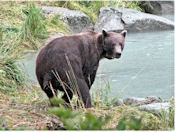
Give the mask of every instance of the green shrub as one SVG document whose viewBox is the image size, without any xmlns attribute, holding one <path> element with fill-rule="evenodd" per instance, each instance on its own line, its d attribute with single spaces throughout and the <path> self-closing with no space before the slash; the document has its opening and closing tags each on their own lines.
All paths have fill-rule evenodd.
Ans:
<svg viewBox="0 0 175 132">
<path fill-rule="evenodd" d="M 64 126 L 66 130 L 102 130 L 104 125 L 106 125 L 109 121 L 110 117 L 109 116 L 105 117 L 105 118 L 101 116 L 102 117 L 97 117 L 92 114 L 88 112 L 84 113 L 86 114 L 82 114 L 82 112 L 78 111 L 73 111 L 70 109 L 66 109 L 66 108 L 62 106 L 58 108 L 53 108 L 48 110 L 49 114 L 53 114 L 57 116 L 60 119 Z"/>
<path fill-rule="evenodd" d="M 110 116 L 102 117 L 103 116 L 97 117 L 90 113 L 86 113 L 85 116 L 85 117 L 84 121 L 80 121 L 79 124 L 80 122 L 80 130 L 104 130 L 104 126 L 109 122 L 111 118 Z"/>
<path fill-rule="evenodd" d="M 119 130 L 141 130 L 142 126 L 143 126 L 142 122 L 142 118 L 138 119 L 132 116 L 131 116 L 129 120 L 127 120 L 124 118 L 119 121 L 119 124 L 118 124 L 116 129 Z"/>
</svg>

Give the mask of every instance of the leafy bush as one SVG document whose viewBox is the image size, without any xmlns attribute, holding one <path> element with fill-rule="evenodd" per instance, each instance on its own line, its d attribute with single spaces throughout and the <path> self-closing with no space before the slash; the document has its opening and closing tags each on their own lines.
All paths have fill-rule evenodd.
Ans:
<svg viewBox="0 0 175 132">
<path fill-rule="evenodd" d="M 142 122 L 142 118 L 138 119 L 132 116 L 131 117 L 129 120 L 127 120 L 124 118 L 120 120 L 118 126 L 117 125 L 117 130 L 141 130 L 142 126 L 143 126 Z"/>
<path fill-rule="evenodd" d="M 66 130 L 102 130 L 104 125 L 108 123 L 110 118 L 111 117 L 107 116 L 105 118 L 101 116 L 99 117 L 97 117 L 88 112 L 85 112 L 85 113 L 79 110 L 75 111 L 74 111 L 69 108 L 65 108 L 63 105 L 63 100 L 60 98 L 55 98 L 55 97 L 51 99 L 52 104 L 53 104 L 61 106 L 59 108 L 57 107 L 49 109 L 48 112 L 49 114 L 53 114 L 57 116 L 60 119 L 64 126 Z"/>
<path fill-rule="evenodd" d="M 73 111 L 70 109 L 66 109 L 66 108 L 62 106 L 58 108 L 53 108 L 48 110 L 49 114 L 55 114 L 58 118 L 59 116 L 59 118 L 63 124 L 66 130 L 102 130 L 104 125 L 107 124 L 110 118 L 111 117 L 97 117 L 93 115 L 90 113 L 86 112 L 85 115 L 82 115 L 81 112 L 77 111 Z"/>
<path fill-rule="evenodd" d="M 105 117 L 105 118 L 101 116 L 99 117 L 97 117 L 90 113 L 86 113 L 85 116 L 85 117 L 84 121 L 80 121 L 79 124 L 80 122 L 80 130 L 101 130 L 105 129 L 103 128 L 109 121 L 111 119 L 110 116 Z"/>
</svg>

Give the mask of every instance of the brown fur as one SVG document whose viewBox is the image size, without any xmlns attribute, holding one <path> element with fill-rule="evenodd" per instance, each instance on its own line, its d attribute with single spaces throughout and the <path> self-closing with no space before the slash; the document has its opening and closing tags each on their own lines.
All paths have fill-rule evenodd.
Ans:
<svg viewBox="0 0 175 132">
<path fill-rule="evenodd" d="M 50 81 L 56 94 L 56 90 L 64 91 L 61 85 L 56 78 L 52 71 L 57 72 L 63 82 L 67 83 L 66 88 L 71 100 L 73 94 L 71 91 L 69 81 L 67 77 L 65 72 L 71 70 L 67 63 L 65 56 L 67 56 L 71 64 L 81 95 L 84 103 L 86 107 L 92 107 L 91 102 L 90 94 L 89 92 L 90 88 L 94 81 L 99 63 L 99 59 L 106 58 L 110 59 L 114 58 L 118 58 L 121 56 L 116 55 L 117 50 L 122 51 L 124 46 L 124 40 L 126 32 L 121 33 L 107 32 L 103 31 L 102 33 L 98 33 L 91 31 L 87 31 L 82 33 L 68 36 L 61 37 L 54 40 L 41 49 L 36 61 L 36 73 L 38 81 L 41 87 L 45 92 L 49 98 L 53 97 L 53 93 L 49 87 L 49 83 Z M 62 98 L 67 102 L 69 102 L 68 98 L 65 93 Z"/>
</svg>

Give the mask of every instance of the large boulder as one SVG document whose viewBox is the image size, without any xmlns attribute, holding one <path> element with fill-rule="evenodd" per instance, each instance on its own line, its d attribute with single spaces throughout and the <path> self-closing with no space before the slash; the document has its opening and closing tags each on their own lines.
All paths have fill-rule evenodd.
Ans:
<svg viewBox="0 0 175 132">
<path fill-rule="evenodd" d="M 121 8 L 102 7 L 100 10 L 99 18 L 97 22 L 94 27 L 95 31 L 99 32 L 103 29 L 107 30 L 108 31 L 119 31 L 125 29 L 126 29 L 130 32 L 145 31 L 165 30 L 173 30 L 174 28 L 174 23 L 171 21 L 165 18 L 158 16 L 146 13 L 145 13 L 131 9 Z"/>
<path fill-rule="evenodd" d="M 124 25 L 121 19 L 122 15 L 122 13 L 118 11 L 113 8 L 101 8 L 100 11 L 99 17 L 97 22 L 96 23 L 94 28 L 96 32 L 101 32 L 102 29 L 105 29 L 107 31 L 117 31 L 115 30 L 119 31 L 124 29 Z"/>
<path fill-rule="evenodd" d="M 140 6 L 146 13 L 157 14 L 163 14 L 161 15 L 168 14 L 173 14 L 174 12 L 174 1 L 142 1 L 140 5 Z"/>
<path fill-rule="evenodd" d="M 39 7 L 42 9 L 43 14 L 47 17 L 51 18 L 57 15 L 60 15 L 60 18 L 58 18 L 62 20 L 66 23 L 71 27 L 73 32 L 76 33 L 78 33 L 84 30 L 89 29 L 93 29 L 93 25 L 90 19 L 86 14 L 76 11 L 67 9 L 67 8 L 56 7 L 48 6 L 43 6 Z"/>
</svg>

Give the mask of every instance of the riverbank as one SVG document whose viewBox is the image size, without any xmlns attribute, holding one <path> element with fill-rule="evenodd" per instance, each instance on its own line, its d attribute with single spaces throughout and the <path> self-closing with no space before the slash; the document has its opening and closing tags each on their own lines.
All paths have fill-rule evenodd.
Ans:
<svg viewBox="0 0 175 132">
<path fill-rule="evenodd" d="M 26 72 L 22 70 L 22 68 L 18 66 L 18 60 L 22 60 L 24 51 L 32 50 L 37 52 L 43 45 L 47 43 L 48 38 L 58 33 L 62 35 L 71 33 L 71 28 L 66 23 L 59 19 L 60 16 L 56 16 L 52 18 L 44 18 L 39 10 L 33 4 L 29 4 L 26 2 L 8 2 L 2 3 L 0 2 L 0 19 L 0 68 L 0 130 L 52 130 L 67 129 L 71 129 L 63 121 L 66 117 L 58 117 L 53 114 L 48 114 L 48 110 L 54 108 L 50 106 L 49 101 L 39 86 L 34 84 L 33 82 L 26 81 Z M 99 124 L 99 129 L 125 130 L 135 130 L 139 129 L 144 130 L 173 130 L 173 121 L 166 118 L 166 116 L 158 116 L 151 113 L 139 110 L 136 106 L 127 106 L 125 103 L 118 106 L 107 95 L 106 89 L 104 89 L 103 94 L 97 92 L 93 95 L 100 95 L 98 96 L 93 96 L 93 101 L 94 107 L 90 109 L 85 109 L 81 108 L 74 110 L 70 109 L 69 113 L 78 113 L 79 116 L 76 116 L 73 122 L 78 125 L 72 129 L 76 129 L 91 128 L 88 126 L 82 127 L 81 121 L 88 121 L 84 124 L 92 123 L 95 127 L 101 120 L 109 116 L 110 120 L 103 124 Z M 90 10 L 90 8 L 94 8 L 93 4 L 86 9 L 76 9 L 79 11 L 86 12 L 88 8 L 91 12 L 87 12 L 87 16 L 95 10 L 97 11 L 102 7 L 104 3 L 97 2 L 95 6 L 97 8 Z M 133 9 L 138 9 L 137 2 L 135 3 L 129 2 L 129 5 L 124 2 L 125 5 L 119 5 L 119 7 L 127 7 L 132 6 Z M 98 17 L 96 11 L 94 16 L 89 16 L 92 22 L 96 22 Z M 87 117 L 86 112 L 93 114 L 94 116 Z M 68 111 L 62 109 L 63 115 Z M 63 5 L 67 5 L 71 3 L 63 2 Z M 38 2 L 37 6 L 45 5 Z M 51 2 L 48 6 L 58 3 Z M 77 3 L 74 3 L 74 7 L 78 8 Z M 94 119 L 97 122 L 93 123 Z"/>
<path fill-rule="evenodd" d="M 65 129 L 64 123 L 61 122 L 59 118 L 52 114 L 48 114 L 48 110 L 55 107 L 51 107 L 48 100 L 43 100 L 41 97 L 43 96 L 41 92 L 38 92 L 37 86 L 35 90 L 34 87 L 31 95 L 31 90 L 16 91 L 16 92 L 8 96 L 4 94 L 0 93 L 0 129 L 5 130 L 56 130 Z M 157 116 L 149 112 L 141 111 L 136 107 L 123 104 L 119 106 L 110 106 L 112 107 L 107 106 L 99 107 L 99 106 L 88 109 L 82 109 L 70 110 L 75 113 L 79 113 L 80 116 L 76 117 L 76 122 L 73 117 L 71 121 L 75 121 L 75 123 L 80 123 L 78 119 L 83 118 L 87 112 L 92 113 L 95 117 L 104 118 L 110 115 L 110 119 L 102 129 L 115 130 L 121 130 L 126 129 L 132 130 L 132 129 L 136 130 L 137 125 L 137 129 L 146 130 L 173 130 L 172 112 L 167 119 L 167 113 L 160 113 Z M 119 128 L 118 124 L 126 126 L 125 127 Z M 134 119 L 135 122 L 129 122 Z M 76 129 L 76 127 L 73 128 Z"/>
</svg>

